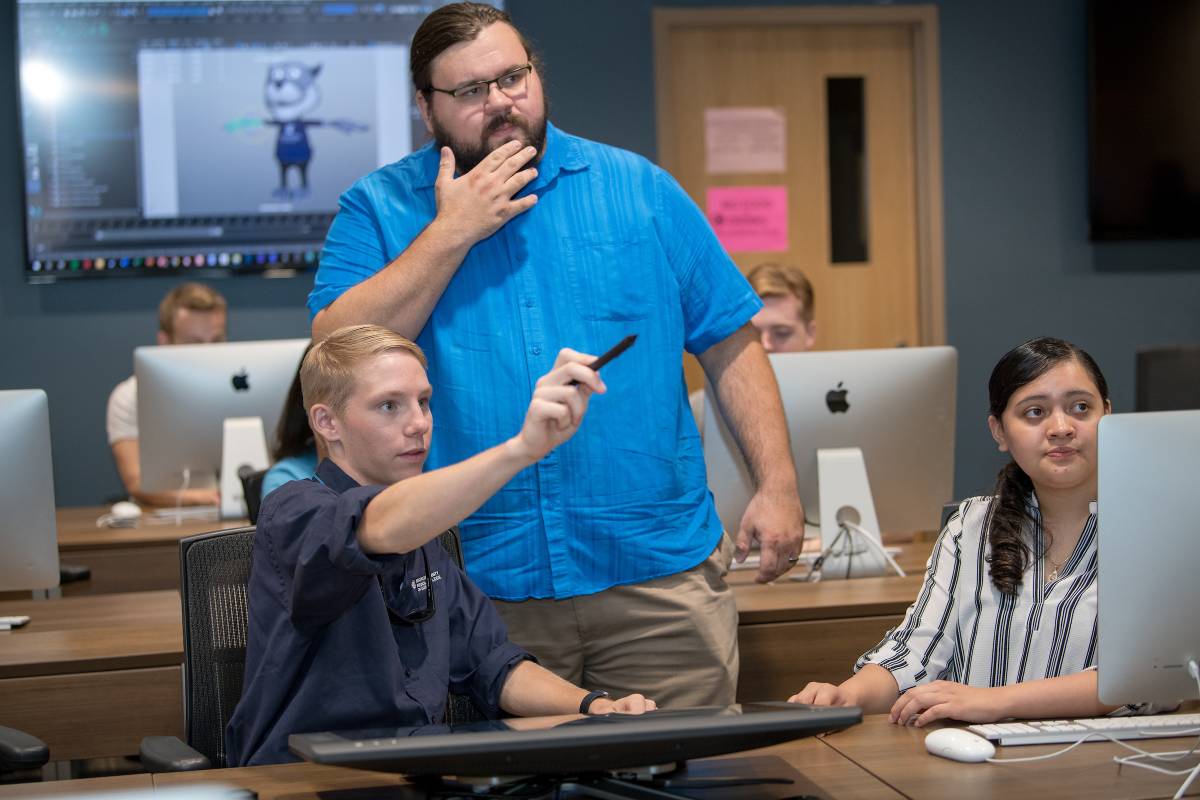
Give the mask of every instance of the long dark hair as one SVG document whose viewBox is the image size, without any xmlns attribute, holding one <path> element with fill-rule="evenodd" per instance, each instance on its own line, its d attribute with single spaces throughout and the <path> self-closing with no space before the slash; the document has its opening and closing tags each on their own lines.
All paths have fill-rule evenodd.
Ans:
<svg viewBox="0 0 1200 800">
<path fill-rule="evenodd" d="M 298 456 L 316 448 L 315 437 L 309 425 L 307 414 L 304 407 L 299 368 L 290 386 L 285 401 L 274 435 L 272 450 L 272 463 L 286 458 Z M 311 342 L 305 352 L 305 356 L 312 347 Z"/>
<path fill-rule="evenodd" d="M 994 498 L 989 514 L 987 533 L 991 551 L 989 559 L 991 579 L 996 588 L 1007 594 L 1017 594 L 1024 574 L 1034 556 L 1027 532 L 1037 523 L 1030 512 L 1030 497 L 1033 492 L 1032 480 L 1013 459 L 999 471 Z M 989 411 L 999 421 L 1013 394 L 1061 363 L 1075 359 L 1085 368 L 1106 405 L 1109 400 L 1108 385 L 1098 365 L 1088 353 L 1075 345 L 1061 339 L 1042 337 L 1027 341 L 1005 354 L 995 366 L 989 380 Z"/>
</svg>

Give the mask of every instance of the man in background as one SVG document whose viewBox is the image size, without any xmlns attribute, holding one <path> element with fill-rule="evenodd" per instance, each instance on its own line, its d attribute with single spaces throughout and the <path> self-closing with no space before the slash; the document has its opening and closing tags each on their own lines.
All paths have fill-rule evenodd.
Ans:
<svg viewBox="0 0 1200 800">
<path fill-rule="evenodd" d="M 816 323 L 814 317 L 814 292 L 810 282 L 801 270 L 793 266 L 776 263 L 764 263 L 753 268 L 747 275 L 747 279 L 765 305 L 751 320 L 760 335 L 763 347 L 769 353 L 800 352 L 812 349 L 816 340 Z"/>
<path fill-rule="evenodd" d="M 108 399 L 106 424 L 108 438 L 118 472 L 129 497 L 140 505 L 157 506 L 194 505 L 219 505 L 219 494 L 216 486 L 161 492 L 146 492 L 141 490 L 141 480 L 138 441 L 137 384 L 134 375 L 115 386 Z M 191 282 L 179 285 L 165 296 L 159 307 L 158 345 L 196 344 L 226 341 L 227 305 L 223 296 L 207 285 Z"/>
<path fill-rule="evenodd" d="M 801 270 L 791 265 L 769 262 L 753 267 L 746 277 L 763 302 L 763 308 L 754 315 L 751 322 L 759 334 L 763 348 L 769 353 L 803 352 L 812 349 L 816 340 L 816 324 L 814 316 L 814 292 L 810 282 Z M 702 436 L 704 432 L 704 391 L 700 388 L 689 395 L 691 407 Z"/>
</svg>

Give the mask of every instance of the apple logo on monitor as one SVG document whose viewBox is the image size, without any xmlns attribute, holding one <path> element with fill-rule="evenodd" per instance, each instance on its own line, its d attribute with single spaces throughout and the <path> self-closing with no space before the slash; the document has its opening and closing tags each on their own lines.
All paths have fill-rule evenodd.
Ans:
<svg viewBox="0 0 1200 800">
<path fill-rule="evenodd" d="M 833 413 L 846 413 L 850 407 L 846 397 L 849 389 L 843 388 L 843 382 L 839 382 L 836 388 L 831 390 L 827 393 L 825 398 L 828 409 Z"/>
<path fill-rule="evenodd" d="M 248 391 L 250 387 L 248 380 L 248 375 L 244 367 L 240 372 L 232 376 L 232 384 L 234 391 L 239 392 Z"/>
</svg>

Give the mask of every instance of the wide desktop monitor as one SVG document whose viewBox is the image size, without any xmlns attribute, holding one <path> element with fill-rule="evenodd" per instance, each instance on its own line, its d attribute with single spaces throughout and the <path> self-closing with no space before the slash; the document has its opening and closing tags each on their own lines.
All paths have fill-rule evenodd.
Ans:
<svg viewBox="0 0 1200 800">
<path fill-rule="evenodd" d="M 288 738 L 291 751 L 313 762 L 414 775 L 489 778 L 523 775 L 566 779 L 584 795 L 599 797 L 673 797 L 677 794 L 649 794 L 633 780 L 622 785 L 600 776 L 615 772 L 632 773 L 640 768 L 660 768 L 689 760 L 754 749 L 817 734 L 844 729 L 862 720 L 859 708 L 821 708 L 784 703 L 763 703 L 651 712 L 641 716 L 614 714 L 596 717 L 567 716 L 497 720 L 454 727 L 428 726 L 356 731 L 295 734 Z M 610 794 L 591 794 L 588 785 L 609 790 Z M 756 796 L 752 786 L 744 788 L 745 796 Z"/>
<path fill-rule="evenodd" d="M 0 591 L 45 590 L 59 585 L 59 569 L 50 432 L 47 396 L 43 390 L 0 390 L 0 476 L 0 558 Z"/>
<path fill-rule="evenodd" d="M 770 361 L 780 387 L 801 498 L 808 520 L 820 523 L 823 546 L 828 547 L 847 521 L 867 530 L 875 544 L 882 532 L 903 533 L 937 529 L 943 505 L 952 498 L 957 354 L 951 346 L 770 354 Z M 737 444 L 719 412 L 710 387 L 706 388 L 704 451 L 709 483 L 724 530 L 736 532 L 755 487 Z M 822 573 L 825 578 L 884 574 L 889 566 L 881 549 L 864 541 L 825 558 Z"/>
<path fill-rule="evenodd" d="M 212 481 L 221 467 L 227 420 L 262 419 L 262 437 L 274 434 L 287 394 L 309 340 L 289 339 L 230 343 L 140 347 L 135 350 L 140 463 L 142 487 L 148 491 L 168 491 Z M 226 485 L 236 477 L 224 476 Z M 260 450 L 266 444 L 250 443 Z"/>
<path fill-rule="evenodd" d="M 402 158 L 429 138 L 416 106 L 408 68 L 411 38 L 424 17 L 443 2 L 414 3 L 313 0 L 17 0 L 16 8 L 27 281 L 44 282 L 68 278 L 202 271 L 234 274 L 313 267 L 342 193 L 367 172 Z"/>
<path fill-rule="evenodd" d="M 1200 697 L 1196 678 L 1188 674 L 1188 663 L 1200 663 L 1200 623 L 1196 622 L 1200 601 L 1200 504 L 1197 500 L 1197 478 L 1200 474 L 1200 410 L 1109 415 L 1100 421 L 1098 448 L 1098 615 L 1098 676 L 1100 701 L 1111 704 L 1154 702 L 1169 704 L 1179 700 Z"/>
</svg>

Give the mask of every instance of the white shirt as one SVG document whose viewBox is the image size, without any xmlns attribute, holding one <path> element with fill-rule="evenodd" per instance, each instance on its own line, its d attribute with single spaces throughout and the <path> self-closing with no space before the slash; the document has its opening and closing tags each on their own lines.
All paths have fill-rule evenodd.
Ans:
<svg viewBox="0 0 1200 800">
<path fill-rule="evenodd" d="M 992 497 L 977 497 L 964 501 L 940 534 L 927 565 L 925 582 L 901 624 L 887 634 L 882 642 L 859 659 L 855 672 L 870 662 L 890 670 L 902 692 L 916 685 L 941 679 L 984 688 L 1076 673 L 1095 666 L 1097 642 L 1097 582 L 1098 556 L 1095 513 L 1089 516 L 1075 548 L 1055 581 L 1044 585 L 1044 565 L 1038 554 L 1044 551 L 1040 518 L 1032 539 L 1034 557 L 1016 595 L 1005 595 L 993 585 L 987 568 L 990 549 L 984 533 Z"/>
<path fill-rule="evenodd" d="M 137 384 L 135 376 L 131 376 L 113 388 L 108 400 L 106 420 L 107 433 L 110 446 L 119 440 L 138 439 L 137 399 Z"/>
</svg>

